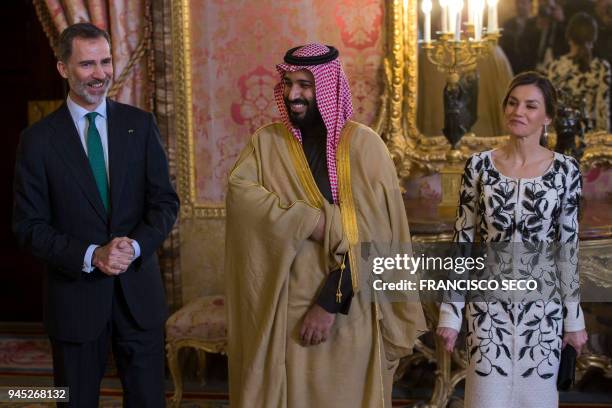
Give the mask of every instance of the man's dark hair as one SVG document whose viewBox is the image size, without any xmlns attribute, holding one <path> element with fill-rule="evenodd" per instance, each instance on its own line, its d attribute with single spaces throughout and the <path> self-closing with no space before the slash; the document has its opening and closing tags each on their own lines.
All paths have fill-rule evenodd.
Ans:
<svg viewBox="0 0 612 408">
<path fill-rule="evenodd" d="M 76 23 L 65 28 L 60 35 L 58 46 L 58 57 L 60 61 L 65 62 L 69 59 L 72 53 L 72 46 L 74 38 L 94 39 L 101 38 L 105 38 L 110 45 L 111 43 L 109 34 L 105 31 L 90 23 Z"/>
</svg>

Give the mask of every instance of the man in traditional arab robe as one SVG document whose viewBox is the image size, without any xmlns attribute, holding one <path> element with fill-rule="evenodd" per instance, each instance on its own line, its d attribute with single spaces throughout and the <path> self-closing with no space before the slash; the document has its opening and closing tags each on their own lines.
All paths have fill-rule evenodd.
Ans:
<svg viewBox="0 0 612 408">
<path fill-rule="evenodd" d="M 391 407 L 391 392 L 393 375 L 400 358 L 411 353 L 416 338 L 425 327 L 422 309 L 417 301 L 392 302 L 380 300 L 381 295 L 370 289 L 372 273 L 361 261 L 393 246 L 401 247 L 410 243 L 409 229 L 393 162 L 381 138 L 367 126 L 348 120 L 352 115 L 351 94 L 335 48 L 318 44 L 311 44 L 289 50 L 277 68 L 280 79 L 273 92 L 283 120 L 258 129 L 241 154 L 230 174 L 227 198 L 226 253 L 230 400 L 232 407 L 305 407 Z"/>
</svg>

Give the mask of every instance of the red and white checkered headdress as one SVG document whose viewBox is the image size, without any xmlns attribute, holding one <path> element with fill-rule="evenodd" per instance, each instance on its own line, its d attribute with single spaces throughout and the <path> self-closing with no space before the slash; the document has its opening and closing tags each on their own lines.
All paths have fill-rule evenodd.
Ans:
<svg viewBox="0 0 612 408">
<path fill-rule="evenodd" d="M 342 69 L 338 56 L 338 51 L 333 47 L 314 43 L 292 49 L 288 51 L 285 57 L 285 62 L 276 66 L 277 70 L 280 75 L 280 82 L 274 87 L 274 96 L 281 115 L 281 120 L 299 142 L 303 143 L 300 130 L 292 126 L 285 104 L 283 94 L 283 77 L 286 72 L 293 72 L 305 69 L 312 73 L 315 81 L 315 89 L 316 103 L 327 131 L 327 164 L 330 184 L 334 202 L 338 203 L 338 188 L 336 164 L 336 154 L 340 139 L 340 134 L 343 127 L 352 114 L 352 108 L 351 95 L 346 76 Z"/>
</svg>

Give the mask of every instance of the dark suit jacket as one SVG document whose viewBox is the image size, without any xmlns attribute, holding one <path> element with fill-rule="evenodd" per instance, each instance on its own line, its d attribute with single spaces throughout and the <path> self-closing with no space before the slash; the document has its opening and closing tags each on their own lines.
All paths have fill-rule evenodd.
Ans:
<svg viewBox="0 0 612 408">
<path fill-rule="evenodd" d="M 512 66 L 513 72 L 515 75 L 530 68 L 528 64 L 525 61 L 523 54 L 523 45 L 521 41 L 522 32 L 525 30 L 525 26 L 521 31 L 518 24 L 517 16 L 506 21 L 503 26 L 502 35 L 499 40 L 499 45 L 503 50 Z"/>
<path fill-rule="evenodd" d="M 34 255 L 44 260 L 48 266 L 48 277 L 45 322 L 48 333 L 58 340 L 81 342 L 95 339 L 109 321 L 115 280 L 119 280 L 130 311 L 139 327 L 147 329 L 163 324 L 167 311 L 156 252 L 170 231 L 176 219 L 179 201 L 170 181 L 167 161 L 153 115 L 136 108 L 107 99 L 110 199 L 109 215 L 105 211 L 86 155 L 66 104 L 22 133 L 16 159 L 13 229 L 21 245 L 28 247 Z M 119 236 L 127 236 L 139 242 L 141 254 L 124 274 L 110 278 L 97 269 L 88 274 L 81 271 L 86 250 L 90 244 L 102 245 Z"/>
<path fill-rule="evenodd" d="M 542 62 L 544 57 L 543 52 L 547 46 L 551 47 L 553 56 L 556 59 L 569 51 L 569 46 L 565 38 L 565 25 L 561 23 L 555 23 L 544 40 L 544 44 L 541 44 L 541 31 L 538 27 L 537 22 L 537 17 L 532 17 L 527 21 L 525 29 L 520 39 L 520 53 L 522 61 L 522 70 L 534 70 L 538 63 Z"/>
</svg>

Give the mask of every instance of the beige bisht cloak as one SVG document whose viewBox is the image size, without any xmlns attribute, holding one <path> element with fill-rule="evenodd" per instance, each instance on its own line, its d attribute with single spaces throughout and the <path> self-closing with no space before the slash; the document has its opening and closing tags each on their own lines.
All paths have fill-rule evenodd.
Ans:
<svg viewBox="0 0 612 408">
<path fill-rule="evenodd" d="M 391 407 L 392 376 L 399 358 L 410 353 L 416 338 L 425 327 L 421 306 L 415 302 L 371 302 L 371 292 L 357 289 L 368 282 L 354 282 L 369 274 L 359 270 L 360 242 L 410 242 L 408 226 L 394 166 L 384 143 L 372 130 L 355 122 L 347 122 L 342 131 L 337 160 L 340 205 L 331 205 L 321 195 L 309 169 L 302 147 L 280 122 L 259 129 L 242 152 L 230 175 L 227 199 L 226 273 L 229 343 L 228 353 L 229 361 L 230 403 L 233 408 L 259 408 Z M 314 301 L 329 272 L 338 268 L 348 249 L 355 294 L 348 315 L 337 314 L 329 339 L 325 343 L 307 347 L 301 345 L 299 335 L 303 317 Z M 308 239 L 317 224 L 322 211 L 326 216 L 325 239 L 323 245 Z"/>
</svg>

